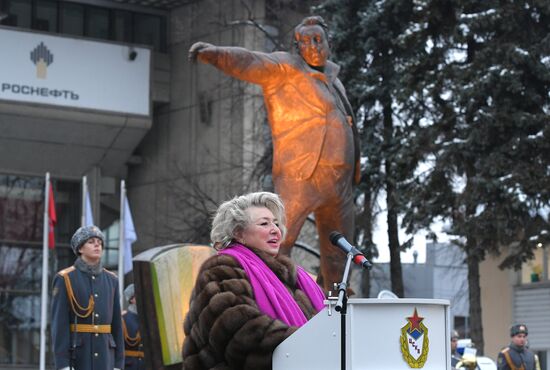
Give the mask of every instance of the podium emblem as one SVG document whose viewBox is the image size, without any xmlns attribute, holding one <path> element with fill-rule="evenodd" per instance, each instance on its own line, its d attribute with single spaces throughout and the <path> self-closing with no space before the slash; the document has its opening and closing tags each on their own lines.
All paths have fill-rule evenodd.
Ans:
<svg viewBox="0 0 550 370">
<path fill-rule="evenodd" d="M 424 318 L 419 316 L 415 307 L 412 317 L 407 317 L 407 324 L 401 328 L 401 335 L 400 339 L 402 356 L 406 363 L 412 368 L 422 368 L 424 365 L 427 359 L 429 349 L 428 328 L 423 323 Z"/>
</svg>

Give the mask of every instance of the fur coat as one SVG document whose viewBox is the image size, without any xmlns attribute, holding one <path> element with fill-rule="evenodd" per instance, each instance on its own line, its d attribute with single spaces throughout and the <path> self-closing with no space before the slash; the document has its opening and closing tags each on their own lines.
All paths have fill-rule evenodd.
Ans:
<svg viewBox="0 0 550 370">
<path fill-rule="evenodd" d="M 233 257 L 226 255 L 215 255 L 206 260 L 201 267 L 191 298 L 190 307 L 184 322 L 185 339 L 183 346 L 183 370 L 204 370 L 209 369 L 222 370 L 272 370 L 272 354 L 275 348 L 298 328 L 289 326 L 260 312 L 255 300 L 253 290 L 245 271 Z M 290 259 L 284 256 L 272 257 L 265 253 L 253 250 L 278 277 L 289 291 L 308 320 L 312 318 L 317 312 L 304 292 L 296 287 L 296 267 Z"/>
</svg>

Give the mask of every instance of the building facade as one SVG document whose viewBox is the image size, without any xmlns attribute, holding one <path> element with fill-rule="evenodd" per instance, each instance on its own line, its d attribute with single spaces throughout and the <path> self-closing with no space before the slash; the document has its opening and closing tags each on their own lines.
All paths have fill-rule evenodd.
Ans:
<svg viewBox="0 0 550 370">
<path fill-rule="evenodd" d="M 116 270 L 118 239 L 119 181 L 125 179 L 138 239 L 133 246 L 135 254 L 154 246 L 180 242 L 207 243 L 209 215 L 218 202 L 243 191 L 269 187 L 269 136 L 260 90 L 227 77 L 207 66 L 190 64 L 187 59 L 188 48 L 197 41 L 268 51 L 288 48 L 293 28 L 309 10 L 310 2 L 220 0 L 5 0 L 0 3 L 0 43 L 4 48 L 0 84 L 0 368 L 37 368 L 39 352 L 40 294 L 44 173 L 51 173 L 57 212 L 56 247 L 50 258 L 50 274 L 73 263 L 74 257 L 69 246 L 70 236 L 80 224 L 83 175 L 87 177 L 95 222 L 105 231 L 108 240 L 105 266 Z M 49 348 L 47 363 L 52 364 Z"/>
<path fill-rule="evenodd" d="M 550 245 L 539 244 L 536 249 L 534 259 L 524 263 L 519 271 L 507 270 L 500 270 L 499 265 L 503 261 L 503 257 L 488 256 L 480 265 L 480 276 L 482 317 L 485 347 L 485 355 L 496 359 L 498 352 L 510 342 L 510 327 L 515 323 L 523 323 L 529 328 L 528 341 L 529 346 L 539 357 L 542 370 L 550 369 L 550 309 L 549 251 Z"/>
</svg>

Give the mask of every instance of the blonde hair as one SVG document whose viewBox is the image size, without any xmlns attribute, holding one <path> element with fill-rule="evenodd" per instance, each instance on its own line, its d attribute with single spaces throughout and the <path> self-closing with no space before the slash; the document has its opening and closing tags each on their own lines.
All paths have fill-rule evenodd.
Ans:
<svg viewBox="0 0 550 370">
<path fill-rule="evenodd" d="M 254 192 L 236 197 L 221 204 L 218 208 L 212 222 L 212 227 L 210 236 L 214 246 L 218 250 L 225 248 L 234 241 L 236 231 L 243 230 L 251 221 L 247 210 L 251 207 L 264 207 L 270 210 L 278 221 L 283 240 L 286 233 L 286 229 L 285 225 L 286 221 L 284 207 L 283 203 L 278 195 L 270 192 Z"/>
</svg>

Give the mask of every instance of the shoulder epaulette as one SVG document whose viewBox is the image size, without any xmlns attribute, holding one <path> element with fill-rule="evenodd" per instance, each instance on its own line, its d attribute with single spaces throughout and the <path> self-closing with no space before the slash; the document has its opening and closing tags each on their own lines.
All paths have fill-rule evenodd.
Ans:
<svg viewBox="0 0 550 370">
<path fill-rule="evenodd" d="M 62 277 L 71 272 L 75 270 L 75 267 L 73 266 L 69 266 L 71 267 L 68 267 L 58 272 L 58 275 L 62 276 Z"/>
<path fill-rule="evenodd" d="M 118 278 L 118 275 L 115 273 L 111 271 L 106 269 L 107 268 L 103 268 L 104 272 L 106 272 L 110 274 L 116 278 Z"/>
<path fill-rule="evenodd" d="M 501 351 L 509 368 L 512 370 L 525 370 L 525 367 L 523 363 L 522 363 L 520 367 L 517 367 L 513 361 L 509 352 L 509 347 L 507 347 Z"/>
<path fill-rule="evenodd" d="M 95 303 L 93 295 L 90 294 L 87 307 L 84 307 L 79 304 L 74 294 L 70 277 L 69 278 L 69 273 L 75 270 L 75 266 L 72 266 L 63 270 L 58 273 L 64 280 L 67 293 L 67 297 L 73 311 L 75 315 L 81 318 L 85 318 L 91 315 L 94 309 Z"/>
</svg>

